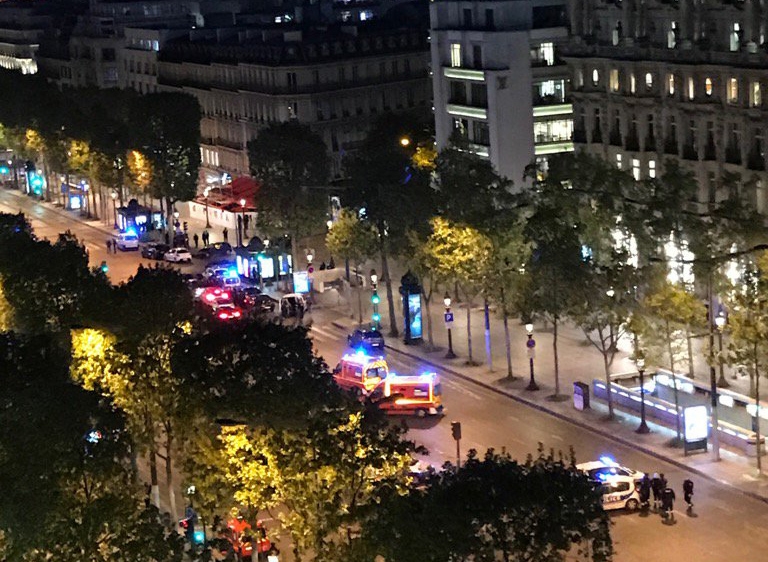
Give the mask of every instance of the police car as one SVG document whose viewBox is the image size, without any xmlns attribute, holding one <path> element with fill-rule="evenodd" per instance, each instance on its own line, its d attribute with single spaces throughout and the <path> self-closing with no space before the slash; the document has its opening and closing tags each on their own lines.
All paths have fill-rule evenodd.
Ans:
<svg viewBox="0 0 768 562">
<path fill-rule="evenodd" d="M 602 480 L 608 476 L 623 476 L 630 477 L 637 481 L 643 478 L 644 473 L 622 466 L 609 457 L 603 456 L 599 460 L 578 464 L 576 468 L 587 475 L 591 480 Z"/>
<path fill-rule="evenodd" d="M 603 476 L 601 473 L 602 478 L 598 478 L 595 484 L 601 493 L 603 509 L 607 511 L 609 510 L 626 509 L 629 511 L 634 511 L 638 509 L 640 505 L 639 486 L 633 477 L 621 475 L 611 475 Z"/>
</svg>

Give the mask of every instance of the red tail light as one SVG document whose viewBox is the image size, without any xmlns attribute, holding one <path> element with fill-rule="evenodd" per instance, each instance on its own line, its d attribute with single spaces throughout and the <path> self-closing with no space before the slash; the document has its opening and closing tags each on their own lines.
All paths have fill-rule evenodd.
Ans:
<svg viewBox="0 0 768 562">
<path fill-rule="evenodd" d="M 241 312 L 237 311 L 233 313 L 233 316 L 236 317 L 240 317 L 240 313 Z"/>
<path fill-rule="evenodd" d="M 218 315 L 218 317 L 221 319 L 227 319 L 228 317 L 229 316 L 225 313 L 223 312 Z"/>
</svg>

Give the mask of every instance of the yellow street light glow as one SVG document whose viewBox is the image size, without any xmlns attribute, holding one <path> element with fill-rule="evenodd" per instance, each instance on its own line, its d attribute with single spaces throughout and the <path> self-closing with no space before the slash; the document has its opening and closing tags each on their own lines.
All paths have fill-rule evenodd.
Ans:
<svg viewBox="0 0 768 562">
<path fill-rule="evenodd" d="M 406 137 L 402 137 L 400 140 L 400 142 L 401 146 L 406 147 L 410 145 L 410 139 Z"/>
</svg>

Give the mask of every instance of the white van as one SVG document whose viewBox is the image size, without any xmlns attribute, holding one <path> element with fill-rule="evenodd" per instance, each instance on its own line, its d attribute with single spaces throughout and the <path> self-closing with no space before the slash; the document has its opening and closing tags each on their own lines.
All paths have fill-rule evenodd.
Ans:
<svg viewBox="0 0 768 562">
<path fill-rule="evenodd" d="M 130 250 L 138 250 L 139 246 L 139 237 L 133 232 L 130 231 L 126 232 L 121 232 L 118 236 L 116 240 L 116 244 L 119 249 L 123 251 Z"/>
</svg>

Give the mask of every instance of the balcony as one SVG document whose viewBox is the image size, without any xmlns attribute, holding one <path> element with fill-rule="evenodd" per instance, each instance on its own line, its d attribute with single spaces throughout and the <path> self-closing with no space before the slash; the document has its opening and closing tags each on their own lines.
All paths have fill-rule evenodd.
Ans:
<svg viewBox="0 0 768 562">
<path fill-rule="evenodd" d="M 569 103 L 565 104 L 560 103 L 556 105 L 547 105 L 535 107 L 533 109 L 534 118 L 541 117 L 548 117 L 562 115 L 571 115 L 573 112 L 573 105 Z"/>
<path fill-rule="evenodd" d="M 447 78 L 483 82 L 485 81 L 485 74 L 483 70 L 479 70 L 463 68 L 449 67 L 443 67 L 443 75 Z"/>
<path fill-rule="evenodd" d="M 473 107 L 461 104 L 447 104 L 446 109 L 448 114 L 459 117 L 466 117 L 487 120 L 487 110 L 484 108 Z"/>
<path fill-rule="evenodd" d="M 609 144 L 615 146 L 622 146 L 622 140 L 621 135 L 619 130 L 613 129 L 609 135 Z"/>
<path fill-rule="evenodd" d="M 725 159 L 726 163 L 732 164 L 741 165 L 742 161 L 741 152 L 739 147 L 732 144 L 726 147 L 725 154 Z"/>
</svg>

